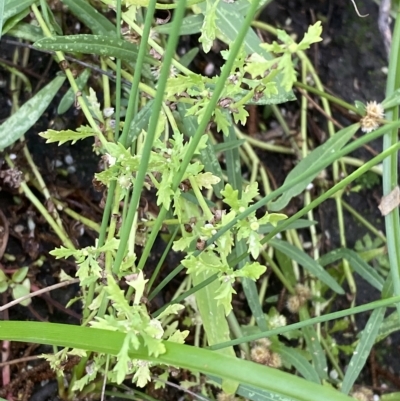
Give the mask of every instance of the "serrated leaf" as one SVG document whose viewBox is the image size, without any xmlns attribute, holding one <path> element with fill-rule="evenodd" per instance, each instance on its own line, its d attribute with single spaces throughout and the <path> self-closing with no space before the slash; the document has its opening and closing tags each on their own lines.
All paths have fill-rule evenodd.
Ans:
<svg viewBox="0 0 400 401">
<path fill-rule="evenodd" d="M 46 139 L 46 143 L 50 143 L 57 142 L 59 146 L 71 140 L 72 145 L 78 141 L 96 135 L 96 134 L 92 128 L 88 126 L 81 126 L 75 131 L 71 130 L 67 130 L 57 131 L 51 129 L 41 133 L 39 133 L 40 136 Z"/>
<path fill-rule="evenodd" d="M 307 254 L 291 244 L 285 241 L 280 240 L 276 239 L 272 239 L 267 243 L 281 252 L 284 253 L 292 259 L 301 265 L 313 275 L 317 278 L 324 283 L 334 291 L 339 294 L 344 294 L 344 291 L 341 287 L 331 275 L 325 271 L 321 265 L 319 264 Z"/>
<path fill-rule="evenodd" d="M 322 33 L 321 21 L 317 21 L 315 24 L 310 26 L 304 36 L 304 37 L 298 45 L 298 50 L 304 50 L 309 48 L 311 44 L 316 43 L 322 41 L 321 35 Z"/>
<path fill-rule="evenodd" d="M 11 145 L 19 139 L 37 122 L 53 99 L 62 85 L 65 79 L 63 76 L 58 76 L 43 88 L 33 97 L 28 101 L 22 105 L 20 109 L 6 120 L 4 123 L 0 125 L 0 151 Z"/>
<path fill-rule="evenodd" d="M 206 9 L 204 13 L 204 17 L 203 24 L 201 30 L 201 35 L 198 42 L 202 43 L 203 50 L 206 54 L 210 51 L 216 36 L 216 32 L 217 28 L 216 21 L 217 20 L 216 11 L 219 1 L 220 0 L 206 0 Z"/>
<path fill-rule="evenodd" d="M 214 191 L 217 197 L 221 196 L 221 191 L 224 186 L 223 176 L 221 167 L 212 144 L 208 140 L 204 149 L 200 150 L 200 160 L 204 166 L 204 170 L 211 173 L 215 176 L 220 178 L 220 182 L 214 186 Z M 186 116 L 186 113 L 189 107 L 188 105 L 182 103 L 178 103 L 178 110 L 181 121 L 183 126 L 181 131 L 186 135 L 192 137 L 196 131 L 198 126 L 197 119 L 191 116 Z"/>
<path fill-rule="evenodd" d="M 313 150 L 307 157 L 300 161 L 292 171 L 288 175 L 285 180 L 284 185 L 289 185 L 291 181 L 299 176 L 299 174 L 303 174 L 308 171 L 311 167 L 315 168 L 317 164 L 319 170 L 315 173 L 310 173 L 303 181 L 298 184 L 294 185 L 289 189 L 280 197 L 276 201 L 272 202 L 268 205 L 269 210 L 274 211 L 282 210 L 289 202 L 292 198 L 300 194 L 307 186 L 322 170 L 328 166 L 327 161 L 326 163 L 327 156 L 339 151 L 349 141 L 359 128 L 359 124 L 354 124 L 341 130 L 331 137 L 327 142 Z"/>
<path fill-rule="evenodd" d="M 366 362 L 366 361 L 375 342 L 381 324 L 383 320 L 386 308 L 378 308 L 373 311 L 363 331 L 359 342 L 353 354 L 341 386 L 341 392 L 348 394 L 352 388 Z"/>
</svg>

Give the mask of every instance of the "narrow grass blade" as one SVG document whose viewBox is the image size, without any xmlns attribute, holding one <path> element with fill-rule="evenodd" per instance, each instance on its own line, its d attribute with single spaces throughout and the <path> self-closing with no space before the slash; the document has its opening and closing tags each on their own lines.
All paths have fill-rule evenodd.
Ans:
<svg viewBox="0 0 400 401">
<path fill-rule="evenodd" d="M 315 369 L 303 355 L 295 348 L 290 348 L 281 344 L 277 345 L 274 345 L 270 348 L 281 356 L 282 360 L 285 364 L 292 365 L 306 380 L 320 384 L 321 382 L 320 378 L 318 374 Z"/>
<path fill-rule="evenodd" d="M 33 97 L 28 101 L 22 105 L 20 109 L 14 114 L 9 117 L 4 123 L 0 125 L 0 151 L 11 145 L 24 135 L 38 120 L 52 101 L 66 78 L 62 76 L 58 76 L 41 90 Z"/>
<path fill-rule="evenodd" d="M 0 1 L 0 40 L 1 38 L 3 26 L 4 16 L 4 0 Z"/>
<path fill-rule="evenodd" d="M 282 231 L 284 231 L 292 229 L 297 229 L 308 228 L 313 225 L 318 224 L 316 223 L 318 222 L 304 219 L 299 219 L 295 221 L 294 221 L 289 225 L 285 227 Z M 283 221 L 279 221 L 276 227 L 271 224 L 263 225 L 261 225 L 258 231 L 259 233 L 266 234 L 276 229 L 277 228 L 281 225 Z"/>
<path fill-rule="evenodd" d="M 381 341 L 387 337 L 391 334 L 395 332 L 400 331 L 400 321 L 399 316 L 397 312 L 394 312 L 391 314 L 386 318 L 384 320 L 379 329 L 376 341 L 377 342 Z"/>
<path fill-rule="evenodd" d="M 182 24 L 180 28 L 179 35 L 187 35 L 196 34 L 200 32 L 203 24 L 204 16 L 200 14 L 190 15 L 183 19 Z M 163 25 L 158 25 L 153 28 L 155 32 L 162 34 L 170 34 L 172 23 L 168 23 Z"/>
<path fill-rule="evenodd" d="M 43 33 L 40 27 L 34 26 L 30 24 L 22 22 L 19 22 L 17 25 L 12 27 L 7 33 L 10 36 L 17 38 L 23 39 L 28 41 L 33 42 L 37 41 L 43 38 Z"/>
<path fill-rule="evenodd" d="M 233 139 L 228 142 L 220 143 L 214 145 L 213 147 L 215 152 L 224 152 L 228 150 L 239 148 L 240 146 L 246 142 L 246 140 L 242 139 L 241 140 Z"/>
<path fill-rule="evenodd" d="M 103 15 L 99 13 L 96 9 L 91 6 L 89 2 L 81 0 L 61 0 L 78 19 L 96 35 L 110 35 L 114 36 L 116 31 L 114 24 L 107 18 Z"/>
<path fill-rule="evenodd" d="M 351 401 L 351 398 L 328 386 L 321 386 L 290 374 L 237 358 L 233 358 L 219 353 L 191 346 L 165 341 L 166 352 L 156 357 L 149 357 L 147 348 L 141 342 L 138 349 L 129 351 L 130 358 L 148 360 L 156 363 L 170 365 L 240 382 L 244 385 L 279 394 L 298 401 Z M 76 348 L 94 352 L 116 355 L 121 350 L 125 337 L 124 333 L 77 326 L 38 322 L 24 322 L 0 321 L 0 340 L 18 341 L 67 347 Z"/>
<path fill-rule="evenodd" d="M 308 352 L 309 350 L 314 366 L 315 370 L 323 381 L 328 379 L 327 373 L 328 371 L 326 356 L 318 339 L 318 336 L 313 326 L 307 326 L 302 329 L 303 334 L 306 341 Z M 305 307 L 301 307 L 299 312 L 300 320 L 305 321 L 309 320 L 310 318 L 308 311 Z"/>
<path fill-rule="evenodd" d="M 293 398 L 289 398 L 281 394 L 269 392 L 255 387 L 247 386 L 242 384 L 237 388 L 236 394 L 241 396 L 248 400 L 255 401 L 298 401 Z M 217 383 L 221 384 L 221 379 L 210 375 L 211 380 Z"/>
<path fill-rule="evenodd" d="M 374 269 L 367 263 L 355 252 L 351 250 L 343 248 L 340 248 L 328 253 L 322 257 L 318 261 L 322 266 L 326 266 L 327 264 L 335 262 L 335 261 L 343 258 L 346 259 L 354 270 L 356 272 L 369 283 L 380 291 L 382 291 L 384 283 L 384 278 Z"/>
<path fill-rule="evenodd" d="M 129 147 L 136 138 L 141 132 L 143 130 L 147 128 L 152 111 L 153 103 L 154 105 L 154 100 L 149 100 L 146 104 L 135 116 L 132 121 L 130 127 L 127 137 L 126 145 Z"/>
<path fill-rule="evenodd" d="M 135 44 L 113 37 L 98 35 L 71 35 L 61 37 L 57 36 L 49 38 L 42 39 L 34 43 L 34 47 L 38 49 L 68 52 L 76 52 L 84 54 L 94 54 L 105 57 L 114 57 L 129 61 L 136 61 L 138 53 L 138 48 Z M 148 56 L 145 60 L 154 64 L 154 59 Z"/>
<path fill-rule="evenodd" d="M 354 124 L 339 131 L 325 143 L 314 150 L 305 158 L 299 162 L 295 168 L 290 172 L 285 180 L 284 185 L 288 185 L 301 174 L 303 174 L 310 169 L 315 169 L 317 165 L 319 168 L 317 173 L 311 173 L 301 182 L 293 186 L 289 189 L 276 200 L 269 204 L 269 210 L 274 211 L 280 211 L 287 205 L 292 198 L 300 194 L 307 186 L 318 174 L 322 170 L 329 165 L 327 156 L 330 156 L 342 149 L 345 144 L 350 140 L 359 128 L 359 124 Z"/>
<path fill-rule="evenodd" d="M 9 18 L 10 18 L 20 13 L 31 6 L 36 0 L 5 0 L 4 4 L 3 23 L 3 27 Z"/>
<path fill-rule="evenodd" d="M 361 335 L 360 341 L 355 350 L 350 362 L 343 381 L 341 389 L 342 393 L 348 394 L 352 388 L 366 362 L 366 361 L 375 342 L 381 324 L 383 320 L 386 308 L 380 308 L 373 311 Z"/>
<path fill-rule="evenodd" d="M 75 99 L 75 95 L 73 89 L 69 88 L 67 92 L 65 93 L 58 106 L 57 113 L 60 115 L 64 114 L 74 103 Z M 76 83 L 80 91 L 81 90 L 82 90 L 85 86 L 89 78 L 91 73 L 91 69 L 85 69 L 76 79 Z"/>
<path fill-rule="evenodd" d="M 338 294 L 344 294 L 344 291 L 332 276 L 323 269 L 323 267 L 303 251 L 285 241 L 280 240 L 276 239 L 271 239 L 268 243 L 273 247 L 284 253 L 297 262 L 301 265 L 312 274 Z"/>
</svg>

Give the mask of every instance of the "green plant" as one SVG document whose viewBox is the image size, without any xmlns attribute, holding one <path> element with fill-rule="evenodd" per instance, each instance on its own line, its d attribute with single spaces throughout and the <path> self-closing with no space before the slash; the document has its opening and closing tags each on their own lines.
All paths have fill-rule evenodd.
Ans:
<svg viewBox="0 0 400 401">
<path fill-rule="evenodd" d="M 83 318 L 81 327 L 23 322 L 0 322 L 0 339 L 37 342 L 66 348 L 45 357 L 59 375 L 59 393 L 65 400 L 105 391 L 103 384 L 121 384 L 128 379 L 140 388 L 146 387 L 155 372 L 166 380 L 172 365 L 195 372 L 195 384 L 199 383 L 198 371 L 217 382 L 225 393 L 238 394 L 253 400 L 281 397 L 302 401 L 323 398 L 346 401 L 374 343 L 392 332 L 399 321 L 384 319 L 385 308 L 399 303 L 397 208 L 386 217 L 391 274 L 387 278 L 368 265 L 369 260 L 346 248 L 342 195 L 346 188 L 384 160 L 390 182 L 385 183 L 385 194 L 397 183 L 395 157 L 400 146 L 394 139 L 400 124 L 390 110 L 397 110 L 400 95 L 395 82 L 397 58 L 391 62 L 386 101 L 352 106 L 325 93 L 314 69 L 304 51 L 321 39 L 321 22 L 313 24 L 298 43 L 285 32 L 253 20 L 260 7 L 258 2 L 239 1 L 231 4 L 215 1 L 163 4 L 150 0 L 134 6 L 130 1 L 104 1 L 115 13 L 111 21 L 103 15 L 104 5 L 93 6 L 85 0 L 61 0 L 93 34 L 63 35 L 56 12 L 45 2 L 11 0 L 6 3 L 3 31 L 23 39 L 35 38 L 34 48 L 54 52 L 55 59 L 63 66 L 63 72 L 25 104 L 0 126 L 0 149 L 4 149 L 26 134 L 53 99 L 66 79 L 70 87 L 58 106 L 59 114 L 73 105 L 80 108 L 89 125 L 66 130 L 48 129 L 39 136 L 59 144 L 91 138 L 105 168 L 94 177 L 106 194 L 100 232 L 95 244 L 76 250 L 57 211 L 48 211 L 24 181 L 20 187 L 58 236 L 62 245 L 49 253 L 57 259 L 74 258 L 80 283 Z M 246 124 L 249 106 L 270 106 L 285 131 L 289 131 L 276 105 L 294 99 L 293 86 L 319 94 L 326 114 L 330 117 L 329 99 L 360 115 L 360 122 L 337 131 L 329 121 L 329 140 L 312 150 L 308 150 L 306 97 L 302 97 L 301 144 L 292 143 L 298 162 L 281 186 L 272 191 L 267 174 L 252 147 L 265 145 L 241 132 L 237 126 Z M 228 48 L 220 52 L 223 62 L 220 74 L 211 78 L 188 69 L 192 55 L 179 59 L 175 54 L 179 36 L 198 32 L 204 52 L 209 52 L 216 37 Z M 332 329 L 323 323 L 368 310 L 374 310 L 358 342 L 339 351 L 354 352 L 350 362 L 355 368 L 343 371 L 332 334 L 347 327 L 342 320 Z M 313 209 L 333 196 L 337 210 L 341 247 L 319 256 Z M 344 293 L 342 283 L 346 279 L 353 296 L 356 292 L 353 271 L 382 293 L 382 300 L 331 314 L 327 313 L 335 297 Z M 385 136 L 385 150 L 340 180 L 340 159 L 380 136 Z M 64 54 L 72 53 L 76 64 L 83 53 L 99 55 L 101 71 L 112 70 L 113 86 L 106 72 L 99 83 L 89 79 L 89 68 L 76 77 Z M 268 284 L 267 265 L 288 293 L 287 308 L 300 322 L 288 326 L 282 313 L 265 301 L 276 302 L 278 293 L 266 299 Z M 307 188 L 331 164 L 334 184 L 313 199 Z M 61 379 L 63 363 L 70 354 L 81 358 L 66 387 Z M 175 290 L 171 300 L 154 311 L 147 305 L 168 286 Z M 174 8 L 172 22 L 164 25 L 153 24 L 154 9 Z M 161 281 L 160 271 L 169 252 L 180 255 L 180 261 Z M 151 262 L 155 241 L 161 232 L 167 246 L 158 263 Z M 284 370 L 293 369 L 305 379 L 244 360 L 253 358 L 268 365 L 279 359 Z M 53 199 L 32 162 L 34 184 L 47 202 Z M 250 24 L 276 35 L 279 42 L 264 44 L 250 28 Z M 293 198 L 303 194 L 304 205 L 289 218 L 282 212 Z M 231 302 L 237 292 L 243 293 L 251 318 L 243 315 Z M 308 229 L 313 251 L 305 252 L 297 229 Z M 18 278 L 0 280 L 1 285 L 18 287 L 28 271 L 22 269 Z M 128 41 L 121 34 L 120 23 L 140 38 L 139 44 Z M 141 198 L 154 197 L 155 211 L 142 206 Z M 22 22 L 29 9 L 33 14 L 38 26 Z M 279 334 L 298 342 L 298 347 L 289 347 Z M 328 377 L 328 366 L 334 366 L 339 378 Z M 249 165 L 250 177 L 245 180 L 241 164 Z M 177 289 L 170 283 L 184 270 Z M 352 142 L 354 134 L 361 128 L 367 133 Z M 182 345 L 192 331 L 193 345 Z M 313 78 L 316 87 L 306 85 L 308 74 Z M 242 357 L 238 357 L 234 346 L 241 344 Z M 8 153 L 5 158 L 10 167 L 16 167 Z M 210 386 L 203 386 L 203 391 L 214 397 Z M 384 332 L 378 330 L 383 321 L 387 325 Z M 300 76 L 296 72 L 296 63 L 300 64 Z M 145 277 L 144 268 L 153 272 Z M 97 95 L 94 86 L 104 91 Z M 182 329 L 182 319 L 189 327 Z"/>
<path fill-rule="evenodd" d="M 27 276 L 30 267 L 23 267 L 15 271 L 9 278 L 1 269 L 0 272 L 0 294 L 8 290 L 11 290 L 12 297 L 15 299 L 22 297 L 30 293 L 30 280 Z M 21 305 L 28 306 L 31 302 L 30 298 L 29 300 L 21 301 Z"/>
</svg>

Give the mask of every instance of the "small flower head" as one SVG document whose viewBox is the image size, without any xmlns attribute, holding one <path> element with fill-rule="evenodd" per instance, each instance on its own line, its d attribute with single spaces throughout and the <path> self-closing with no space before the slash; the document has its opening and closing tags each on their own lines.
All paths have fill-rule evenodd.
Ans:
<svg viewBox="0 0 400 401">
<path fill-rule="evenodd" d="M 351 396 L 356 399 L 360 401 L 373 401 L 374 396 L 373 391 L 365 387 L 360 387 L 359 389 L 353 392 L 352 392 Z"/>
<path fill-rule="evenodd" d="M 259 345 L 252 347 L 250 355 L 252 361 L 253 361 L 260 364 L 267 364 L 267 363 L 271 356 L 271 351 L 267 348 L 263 346 Z"/>
<path fill-rule="evenodd" d="M 286 304 L 287 309 L 292 313 L 297 313 L 304 302 L 304 300 L 297 295 L 293 295 L 289 297 Z"/>
<path fill-rule="evenodd" d="M 378 128 L 381 122 L 384 117 L 384 110 L 383 106 L 375 101 L 371 102 L 368 102 L 366 106 L 366 114 L 360 121 L 362 131 L 368 133 Z"/>
<path fill-rule="evenodd" d="M 311 297 L 311 293 L 310 288 L 302 284 L 298 283 L 297 285 L 296 283 L 295 290 L 296 294 L 305 301 L 310 299 Z"/>
</svg>

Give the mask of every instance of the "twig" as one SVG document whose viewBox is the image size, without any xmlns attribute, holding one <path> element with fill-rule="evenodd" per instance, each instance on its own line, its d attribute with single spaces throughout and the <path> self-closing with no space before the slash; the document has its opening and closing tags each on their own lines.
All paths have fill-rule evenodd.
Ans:
<svg viewBox="0 0 400 401">
<path fill-rule="evenodd" d="M 39 290 L 31 293 L 19 298 L 12 301 L 0 307 L 0 312 L 1 312 L 13 306 L 18 304 L 23 301 L 27 299 L 32 298 L 36 296 L 53 290 L 59 288 L 72 284 L 80 282 L 79 281 L 79 279 L 73 279 L 71 280 L 65 281 Z"/>
<path fill-rule="evenodd" d="M 357 6 L 354 0 L 351 0 L 352 3 L 358 16 L 362 18 L 366 17 L 370 14 L 361 15 L 358 10 Z"/>
</svg>

